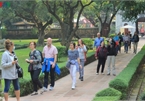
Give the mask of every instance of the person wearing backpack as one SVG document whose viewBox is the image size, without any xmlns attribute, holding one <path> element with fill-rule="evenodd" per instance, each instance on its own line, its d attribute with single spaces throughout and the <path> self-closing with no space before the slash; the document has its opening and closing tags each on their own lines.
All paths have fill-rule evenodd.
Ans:
<svg viewBox="0 0 145 101">
<path fill-rule="evenodd" d="M 36 95 L 38 94 L 37 90 L 38 92 L 37 85 L 40 89 L 41 88 L 40 94 L 41 93 L 42 94 L 43 93 L 42 84 L 39 80 L 39 76 L 41 71 L 42 66 L 41 63 L 42 59 L 41 61 L 41 55 L 39 51 L 37 50 L 36 49 L 36 42 L 30 42 L 29 45 L 30 50 L 31 48 L 31 52 L 29 54 L 29 59 L 26 59 L 26 62 L 29 63 L 28 72 L 30 72 L 31 79 L 33 83 L 33 91 L 34 91 L 31 95 L 31 96 Z"/>
<path fill-rule="evenodd" d="M 121 48 L 123 40 L 123 35 L 122 37 L 121 32 L 118 33 L 119 39 L 119 51 L 121 54 Z"/>
<path fill-rule="evenodd" d="M 137 54 L 135 53 L 137 53 L 137 48 L 139 40 L 139 36 L 138 36 L 137 32 L 135 32 L 132 39 L 133 41 L 133 53 Z"/>
<path fill-rule="evenodd" d="M 105 44 L 103 40 L 101 43 L 101 46 L 99 47 L 98 48 L 95 55 L 96 59 L 98 59 L 98 62 L 96 75 L 100 74 L 99 73 L 100 66 L 102 65 L 101 75 L 102 74 L 104 74 L 104 70 L 105 64 L 107 57 L 107 52 L 108 54 L 107 49 L 105 46 Z"/>
<path fill-rule="evenodd" d="M 87 49 L 85 45 L 81 39 L 79 39 L 78 42 L 77 48 L 79 55 L 80 61 L 80 65 L 81 63 L 82 68 L 79 68 L 79 76 L 80 74 L 79 78 L 82 82 L 84 79 L 84 66 L 86 59 L 86 55 Z"/>
<path fill-rule="evenodd" d="M 110 75 L 111 71 L 110 66 L 112 63 L 112 70 L 113 76 L 116 76 L 115 65 L 115 58 L 117 54 L 115 46 L 116 46 L 116 44 L 114 40 L 112 39 L 114 38 L 111 38 L 108 43 L 107 50 L 108 52 L 107 57 L 108 67 L 108 71 L 107 75 Z"/>
</svg>

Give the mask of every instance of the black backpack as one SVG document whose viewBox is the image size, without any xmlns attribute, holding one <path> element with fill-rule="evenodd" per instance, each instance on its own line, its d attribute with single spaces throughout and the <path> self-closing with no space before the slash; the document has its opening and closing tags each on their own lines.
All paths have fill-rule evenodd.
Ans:
<svg viewBox="0 0 145 101">
<path fill-rule="evenodd" d="M 43 64 L 43 59 L 44 59 L 41 51 L 40 50 L 36 50 L 33 52 L 33 56 L 34 56 L 36 60 L 38 58 L 35 56 L 35 52 L 38 51 L 39 51 L 41 58 L 41 62 L 39 63 Z M 30 52 L 29 55 L 30 57 Z"/>
</svg>

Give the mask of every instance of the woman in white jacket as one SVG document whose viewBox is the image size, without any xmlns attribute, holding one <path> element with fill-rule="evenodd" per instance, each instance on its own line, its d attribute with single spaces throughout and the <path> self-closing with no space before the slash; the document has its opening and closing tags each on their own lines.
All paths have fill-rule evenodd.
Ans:
<svg viewBox="0 0 145 101">
<path fill-rule="evenodd" d="M 20 101 L 20 88 L 18 79 L 18 75 L 16 67 L 17 59 L 14 57 L 16 57 L 13 53 L 14 45 L 13 41 L 12 43 L 9 39 L 5 41 L 5 46 L 6 50 L 5 51 L 2 55 L 1 63 L 2 69 L 2 78 L 3 78 L 5 83 L 4 88 L 4 95 L 5 101 L 8 101 L 8 93 L 10 86 L 11 80 L 13 83 L 14 88 L 17 101 Z"/>
</svg>

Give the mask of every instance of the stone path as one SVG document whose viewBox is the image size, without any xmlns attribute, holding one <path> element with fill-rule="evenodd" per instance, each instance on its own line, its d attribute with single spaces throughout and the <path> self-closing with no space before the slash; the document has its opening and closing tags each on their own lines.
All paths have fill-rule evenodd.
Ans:
<svg viewBox="0 0 145 101">
<path fill-rule="evenodd" d="M 41 94 L 34 96 L 29 95 L 24 97 L 21 97 L 21 101 L 92 101 L 92 100 L 97 92 L 104 89 L 108 87 L 108 83 L 116 76 L 113 76 L 112 74 L 109 76 L 106 75 L 107 73 L 107 67 L 106 65 L 105 71 L 105 75 L 101 75 L 102 74 L 96 75 L 96 71 L 97 61 L 96 61 L 86 66 L 85 67 L 85 72 L 84 81 L 79 81 L 81 80 L 77 79 L 77 86 L 75 90 L 71 90 L 71 79 L 70 75 L 68 75 L 56 81 L 55 84 L 56 84 L 54 90 L 52 91 L 48 91 L 44 93 L 41 96 Z M 124 53 L 123 46 L 122 48 L 122 52 L 121 54 L 120 52 L 116 58 L 116 71 L 118 75 L 126 66 L 129 62 L 135 55 L 134 53 L 133 55 L 132 49 L 131 51 L 130 49 L 128 54 Z M 138 47 L 138 51 L 141 49 L 145 42 L 145 38 L 140 38 L 140 41 Z M 9 101 L 16 101 L 16 99 L 14 98 L 9 98 Z M 78 75 L 77 73 L 77 77 L 78 79 Z"/>
</svg>

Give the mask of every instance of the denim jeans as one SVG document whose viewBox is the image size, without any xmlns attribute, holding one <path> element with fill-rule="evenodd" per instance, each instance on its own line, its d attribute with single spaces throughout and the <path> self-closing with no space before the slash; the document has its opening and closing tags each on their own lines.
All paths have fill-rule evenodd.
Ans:
<svg viewBox="0 0 145 101">
<path fill-rule="evenodd" d="M 124 45 L 124 51 L 127 52 L 128 52 L 128 42 L 125 42 Z"/>
<path fill-rule="evenodd" d="M 30 72 L 31 77 L 33 84 L 33 88 L 36 93 L 37 91 L 37 86 L 39 86 L 39 88 L 42 88 L 42 85 L 38 78 L 39 78 L 39 75 L 41 71 L 41 69 L 36 69 L 38 70 L 34 70 Z"/>
<path fill-rule="evenodd" d="M 13 82 L 13 86 L 15 90 L 16 91 L 20 89 L 18 78 L 16 79 L 11 80 L 9 79 L 4 79 L 5 86 L 4 89 L 4 93 L 8 93 L 10 87 L 11 81 Z"/>
<path fill-rule="evenodd" d="M 50 73 L 50 86 L 53 87 L 54 87 L 55 83 L 55 68 L 52 68 L 52 64 L 50 67 L 50 72 L 44 72 L 44 85 L 42 85 L 46 88 L 48 87 L 48 83 L 49 79 L 48 77 Z M 46 67 L 47 67 L 47 66 L 46 65 Z"/>
</svg>

